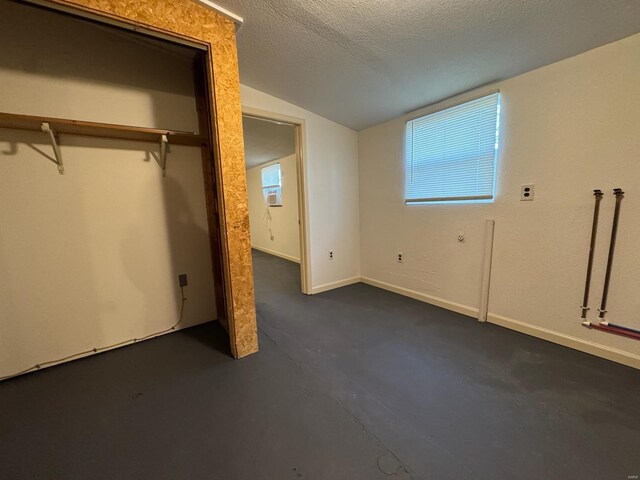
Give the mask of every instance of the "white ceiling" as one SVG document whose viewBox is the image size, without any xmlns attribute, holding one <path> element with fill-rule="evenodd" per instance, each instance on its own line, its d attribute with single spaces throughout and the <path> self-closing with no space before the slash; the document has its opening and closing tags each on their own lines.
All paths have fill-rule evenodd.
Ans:
<svg viewBox="0 0 640 480">
<path fill-rule="evenodd" d="M 286 157 L 295 153 L 295 127 L 288 125 L 283 125 L 267 121 L 245 117 L 243 117 L 243 127 L 245 147 L 245 158 L 246 168 L 250 168 L 274 160 Z"/>
<path fill-rule="evenodd" d="M 358 130 L 383 122 L 407 112 L 484 84 L 516 75 L 625 37 L 640 31 L 640 0 L 283 0 L 216 0 L 218 4 L 243 17 L 244 23 L 238 34 L 241 82 L 305 108 L 342 124 Z"/>
</svg>

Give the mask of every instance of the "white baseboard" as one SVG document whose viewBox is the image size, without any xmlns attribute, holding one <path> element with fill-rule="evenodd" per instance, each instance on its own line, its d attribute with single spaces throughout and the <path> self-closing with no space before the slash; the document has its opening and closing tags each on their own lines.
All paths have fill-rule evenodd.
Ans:
<svg viewBox="0 0 640 480">
<path fill-rule="evenodd" d="M 300 264 L 300 258 L 298 258 L 285 254 L 264 248 L 252 245 L 251 248 L 268 254 L 272 255 Z"/>
<path fill-rule="evenodd" d="M 547 341 L 564 346 L 602 358 L 635 368 L 640 369 L 640 355 L 635 354 L 578 338 L 495 314 L 488 313 L 488 322 L 497 325 Z M 478 309 L 412 290 L 366 277 L 360 277 L 363 283 L 386 290 L 465 315 L 477 320 L 478 314 Z"/>
<path fill-rule="evenodd" d="M 478 309 L 470 306 L 448 301 L 444 299 L 422 293 L 417 291 L 394 285 L 367 277 L 361 277 L 361 281 L 366 284 L 386 290 L 446 309 L 472 317 L 477 318 L 478 314 Z"/>
<path fill-rule="evenodd" d="M 312 295 L 324 292 L 353 284 L 360 283 L 361 279 L 359 276 L 358 276 L 338 281 L 325 284 L 314 287 L 310 290 Z"/>
<path fill-rule="evenodd" d="M 596 356 L 629 366 L 640 370 L 640 355 L 635 354 L 582 339 L 526 323 L 495 314 L 489 313 L 488 318 L 488 322 L 526 334 Z"/>
</svg>

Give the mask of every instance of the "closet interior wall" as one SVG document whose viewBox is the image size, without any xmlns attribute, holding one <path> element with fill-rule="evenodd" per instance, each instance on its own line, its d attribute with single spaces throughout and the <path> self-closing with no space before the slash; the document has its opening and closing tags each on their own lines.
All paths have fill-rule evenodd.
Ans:
<svg viewBox="0 0 640 480">
<path fill-rule="evenodd" d="M 47 116 L 87 121 L 201 133 L 206 141 L 200 146 L 168 145 L 166 177 L 159 166 L 159 143 L 60 134 L 59 140 L 66 171 L 61 176 L 52 162 L 53 152 L 48 136 L 42 132 L 0 128 L 0 321 L 3 333 L 0 337 L 0 377 L 21 371 L 34 365 L 89 350 L 117 344 L 169 328 L 181 319 L 181 294 L 177 275 L 189 275 L 181 328 L 226 317 L 217 196 L 212 148 L 206 62 L 207 53 L 25 4 L 4 1 L 0 6 L 0 40 L 4 46 L 0 65 L 0 113 Z"/>
</svg>

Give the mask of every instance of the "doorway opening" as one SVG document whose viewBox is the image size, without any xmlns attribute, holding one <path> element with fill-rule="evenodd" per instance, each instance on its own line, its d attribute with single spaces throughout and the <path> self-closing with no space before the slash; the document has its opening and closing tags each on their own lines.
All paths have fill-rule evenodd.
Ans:
<svg viewBox="0 0 640 480">
<path fill-rule="evenodd" d="M 305 294 L 310 294 L 311 283 L 310 279 L 309 256 L 305 186 L 304 151 L 304 121 L 282 115 L 245 108 L 243 112 L 243 127 L 245 147 L 245 158 L 252 251 L 278 257 L 300 265 L 300 291 Z"/>
</svg>

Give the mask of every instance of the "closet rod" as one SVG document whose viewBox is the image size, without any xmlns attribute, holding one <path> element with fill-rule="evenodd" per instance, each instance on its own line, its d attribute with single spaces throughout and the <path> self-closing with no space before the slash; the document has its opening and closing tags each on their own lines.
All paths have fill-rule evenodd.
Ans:
<svg viewBox="0 0 640 480">
<path fill-rule="evenodd" d="M 140 141 L 158 142 L 165 134 L 169 144 L 176 145 L 200 146 L 209 144 L 207 136 L 194 133 L 141 127 L 92 122 L 46 117 L 5 113 L 0 112 L 0 128 L 35 131 L 42 132 L 42 123 L 47 123 L 57 133 Z"/>
</svg>

